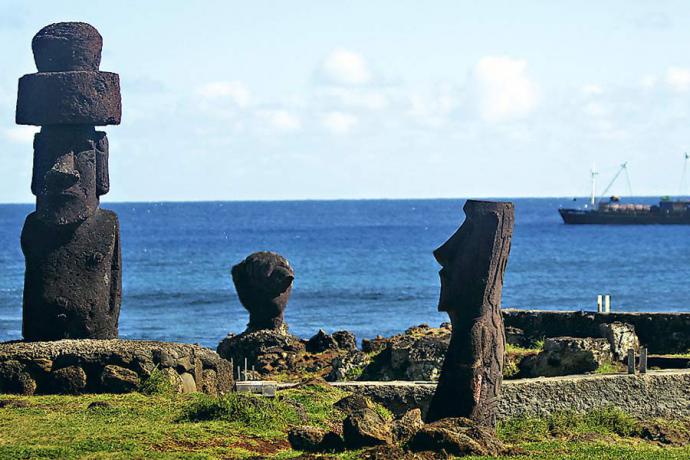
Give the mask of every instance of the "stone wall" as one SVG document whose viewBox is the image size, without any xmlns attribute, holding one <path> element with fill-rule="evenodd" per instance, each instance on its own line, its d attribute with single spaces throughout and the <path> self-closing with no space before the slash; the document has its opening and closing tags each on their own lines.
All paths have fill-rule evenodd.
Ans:
<svg viewBox="0 0 690 460">
<path fill-rule="evenodd" d="M 232 386 L 232 370 L 229 362 L 219 357 L 215 352 L 197 345 L 149 341 L 113 340 L 94 340 L 84 339 L 43 342 L 12 342 L 0 343 L 0 393 L 33 394 L 123 393 L 137 390 L 140 383 L 148 377 L 154 369 L 159 369 L 181 393 L 198 391 L 210 394 L 229 392 Z"/>
<path fill-rule="evenodd" d="M 611 313 L 605 313 L 566 311 L 550 311 L 503 309 L 503 315 L 505 326 L 518 328 L 524 331 L 527 336 L 537 340 L 546 337 L 568 336 L 575 337 L 599 337 L 599 325 L 603 323 L 609 323 L 617 321 L 633 325 L 642 346 L 646 346 L 650 353 L 660 354 L 685 353 L 690 349 L 690 313 L 629 313 L 625 312 Z"/>
<path fill-rule="evenodd" d="M 680 417 L 690 417 L 690 370 L 675 370 L 671 371 L 655 371 L 642 375 L 585 375 L 504 381 L 498 412 L 499 420 L 517 416 L 544 415 L 560 411 L 571 410 L 582 412 L 607 406 L 615 406 L 633 415 L 645 418 L 665 416 Z M 419 406 L 425 414 L 436 384 L 425 382 L 398 382 L 338 382 L 332 384 L 345 390 L 366 395 L 387 407 L 396 415 L 401 415 L 408 410 Z"/>
</svg>

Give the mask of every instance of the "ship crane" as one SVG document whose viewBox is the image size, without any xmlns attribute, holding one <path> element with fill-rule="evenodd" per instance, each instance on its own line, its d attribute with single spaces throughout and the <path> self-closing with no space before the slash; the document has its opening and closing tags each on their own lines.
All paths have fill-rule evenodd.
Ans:
<svg viewBox="0 0 690 460">
<path fill-rule="evenodd" d="M 606 196 L 609 190 L 618 178 L 624 171 L 626 179 L 629 193 L 632 197 L 632 190 L 631 183 L 627 167 L 627 161 L 626 163 L 621 164 L 620 168 L 609 183 L 602 193 L 602 196 Z"/>
</svg>

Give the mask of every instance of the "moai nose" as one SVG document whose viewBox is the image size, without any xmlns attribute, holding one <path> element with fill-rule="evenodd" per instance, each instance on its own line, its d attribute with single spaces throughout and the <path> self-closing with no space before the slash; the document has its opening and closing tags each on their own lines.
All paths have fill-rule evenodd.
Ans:
<svg viewBox="0 0 690 460">
<path fill-rule="evenodd" d="M 46 174 L 45 180 L 46 188 L 50 190 L 65 190 L 74 185 L 80 178 L 79 172 L 74 168 L 74 158 L 72 153 L 61 155 L 50 170 Z"/>
</svg>

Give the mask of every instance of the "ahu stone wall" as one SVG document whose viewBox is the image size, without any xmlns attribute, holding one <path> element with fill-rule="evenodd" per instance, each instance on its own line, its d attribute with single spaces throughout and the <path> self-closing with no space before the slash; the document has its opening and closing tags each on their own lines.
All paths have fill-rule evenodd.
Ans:
<svg viewBox="0 0 690 460">
<path fill-rule="evenodd" d="M 570 410 L 580 412 L 611 406 L 617 407 L 632 415 L 643 418 L 656 417 L 690 417 L 690 370 L 673 370 L 669 371 L 655 371 L 642 375 L 584 375 L 560 377 L 538 378 L 504 381 L 498 407 L 498 420 L 521 416 L 543 416 L 557 412 Z M 385 406 L 399 417 L 409 409 L 420 407 L 425 414 L 436 386 L 433 382 L 338 382 L 332 384 L 345 390 L 366 395 Z"/>
</svg>

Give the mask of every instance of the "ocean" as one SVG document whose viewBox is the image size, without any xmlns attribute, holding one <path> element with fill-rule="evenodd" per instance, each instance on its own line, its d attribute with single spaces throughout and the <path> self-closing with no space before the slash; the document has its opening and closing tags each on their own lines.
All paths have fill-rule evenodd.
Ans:
<svg viewBox="0 0 690 460">
<path fill-rule="evenodd" d="M 439 289 L 438 268 L 431 252 L 446 240 L 463 221 L 463 199 L 440 200 L 383 200 L 260 202 L 104 203 L 102 207 L 116 211 L 120 217 L 123 254 L 123 299 L 120 327 L 120 337 L 197 343 L 214 348 L 227 333 L 243 331 L 249 317 L 236 297 L 229 268 L 254 251 L 274 250 L 288 258 L 297 276 L 285 317 L 293 333 L 308 338 L 322 328 L 329 332 L 346 329 L 354 332 L 359 339 L 398 333 L 421 322 L 436 325 L 448 319 L 436 310 Z M 690 304 L 690 226 L 569 226 L 562 224 L 557 207 L 584 203 L 585 199 L 515 199 L 516 223 L 503 292 L 503 307 L 546 309 L 595 310 L 596 294 L 611 293 L 613 311 L 687 311 Z M 0 341 L 21 338 L 21 308 L 24 262 L 18 241 L 25 216 L 34 208 L 30 205 L 0 205 Z M 634 201 L 652 203 L 655 199 L 643 198 Z"/>
</svg>

